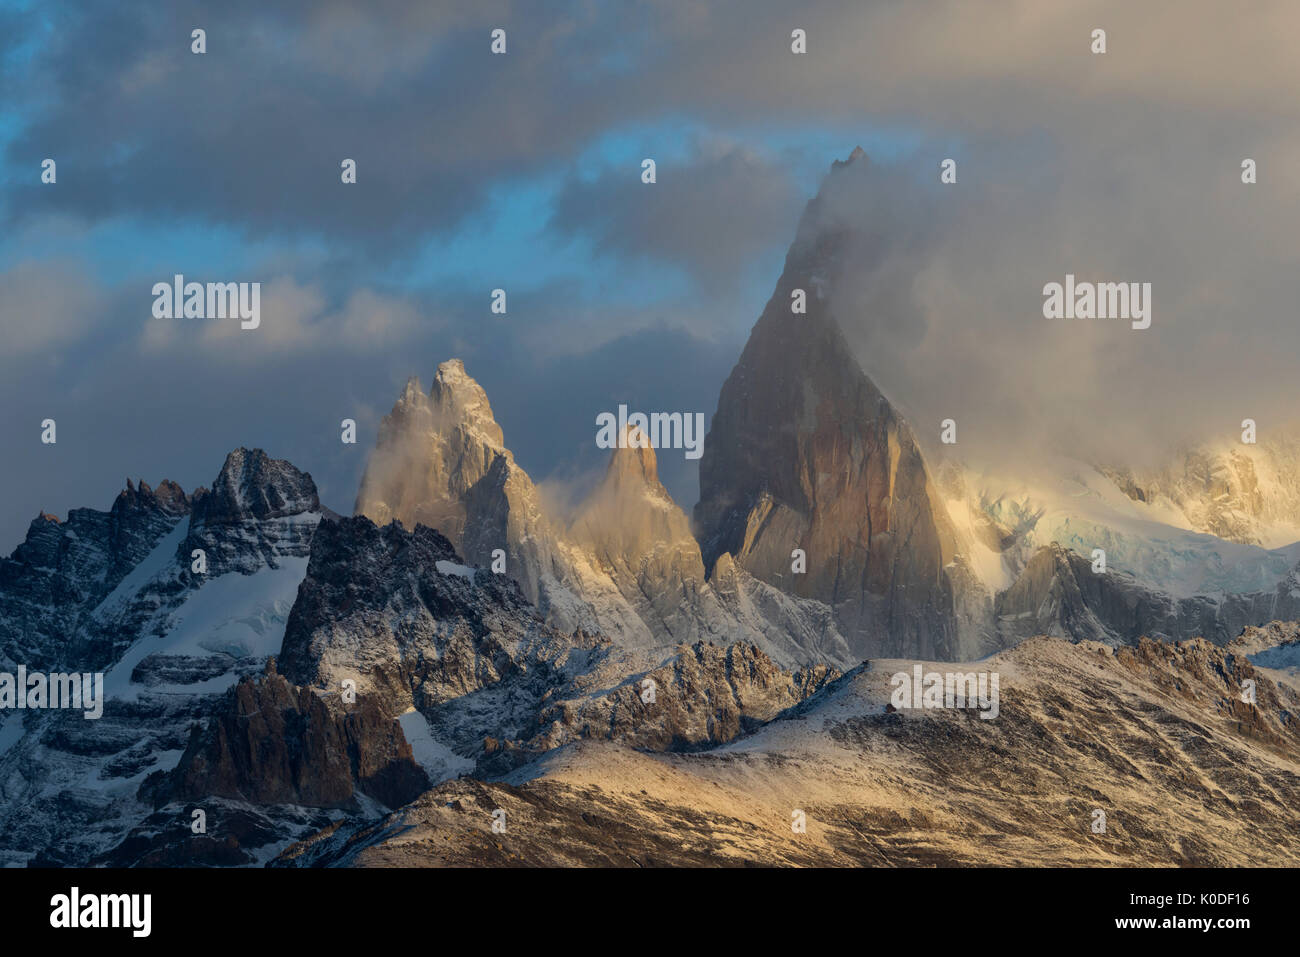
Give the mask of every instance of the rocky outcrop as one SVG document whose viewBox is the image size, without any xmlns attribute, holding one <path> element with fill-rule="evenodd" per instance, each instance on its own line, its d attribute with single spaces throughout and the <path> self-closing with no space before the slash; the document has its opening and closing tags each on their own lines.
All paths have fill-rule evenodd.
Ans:
<svg viewBox="0 0 1300 957">
<path fill-rule="evenodd" d="M 399 725 L 371 695 L 358 695 L 354 704 L 344 704 L 339 696 L 323 697 L 309 689 L 294 686 L 277 673 L 272 659 L 260 680 L 245 679 L 232 689 L 204 730 L 196 730 L 167 784 L 158 790 L 158 803 L 199 801 L 211 797 L 234 799 L 258 805 L 295 805 L 307 807 L 356 809 L 358 791 L 393 809 L 409 802 L 429 785 L 426 774 L 415 762 Z"/>
<path fill-rule="evenodd" d="M 565 636 L 544 623 L 511 577 L 466 566 L 449 541 L 438 532 L 420 524 L 408 533 L 398 521 L 379 528 L 364 515 L 320 524 L 307 571 L 286 627 L 280 666 L 292 682 L 334 692 L 344 680 L 354 679 L 360 692 L 380 695 L 390 714 L 398 715 L 413 707 L 427 709 L 469 695 L 531 665 L 535 671 L 580 646 L 586 651 L 608 646 L 608 642 L 583 635 Z M 492 717 L 507 723 L 520 715 L 504 713 Z M 537 674 L 538 683 L 545 684 L 546 674 Z"/>
<path fill-rule="evenodd" d="M 1300 646 L 1300 621 L 1273 621 L 1261 627 L 1248 627 L 1227 646 L 1229 650 L 1253 656 L 1266 651 L 1296 647 Z"/>
<path fill-rule="evenodd" d="M 754 645 L 735 644 L 725 648 L 699 642 L 679 648 L 677 654 L 661 667 L 634 677 L 610 693 L 577 705 L 567 702 L 548 708 L 539 715 L 539 723 L 553 725 L 549 748 L 575 737 L 617 740 L 630 745 L 663 751 L 691 751 L 729 742 L 774 719 L 819 691 L 841 674 L 833 668 L 817 666 L 792 673 L 782 670 Z"/>
<path fill-rule="evenodd" d="M 1135 645 L 1120 647 L 1115 652 L 1115 660 L 1165 695 L 1178 696 L 1231 723 L 1237 733 L 1292 755 L 1300 754 L 1300 722 L 1294 709 L 1300 701 L 1295 692 L 1266 679 L 1245 653 L 1229 648 L 1220 648 L 1202 639 L 1168 642 L 1142 638 Z M 1248 702 L 1244 693 L 1248 681 L 1253 684 L 1254 700 Z"/>
<path fill-rule="evenodd" d="M 1220 646 L 1232 641 L 1248 627 L 1300 617 L 1300 568 L 1295 569 L 1272 590 L 1247 594 L 1205 595 L 1177 598 L 1145 586 L 1127 575 L 1093 572 L 1091 560 L 1055 543 L 1037 550 L 1013 585 L 997 596 L 994 606 L 1000 638 L 1007 646 L 1035 635 L 1097 640 L 1112 644 L 1134 643 L 1143 636 L 1177 641 L 1201 636 Z"/>
<path fill-rule="evenodd" d="M 762 647 L 783 662 L 830 663 L 842 668 L 851 667 L 860 661 L 839 629 L 833 609 L 828 604 L 812 599 L 799 598 L 754 577 L 736 564 L 729 553 L 724 553 L 715 564 L 708 583 L 726 610 L 752 634 L 761 634 L 766 639 Z"/>
<path fill-rule="evenodd" d="M 462 779 L 441 784 L 396 814 L 365 826 L 332 828 L 288 849 L 272 866 L 1046 866 L 1287 866 L 1300 852 L 1293 808 L 1300 799 L 1300 745 L 1296 734 L 1300 695 L 1253 670 L 1245 658 L 1204 642 L 1145 642 L 1123 649 L 1039 637 L 961 670 L 1001 673 L 1001 712 L 993 721 L 961 708 L 891 709 L 892 673 L 911 670 L 906 661 L 861 667 L 789 714 L 730 747 L 690 753 L 649 752 L 606 740 L 582 740 L 516 775 L 497 781 Z M 1253 709 L 1241 701 L 1239 681 L 1255 678 L 1260 693 Z M 791 830 L 796 811 L 803 813 L 804 832 Z M 504 833 L 493 832 L 494 813 L 507 824 Z"/>
</svg>

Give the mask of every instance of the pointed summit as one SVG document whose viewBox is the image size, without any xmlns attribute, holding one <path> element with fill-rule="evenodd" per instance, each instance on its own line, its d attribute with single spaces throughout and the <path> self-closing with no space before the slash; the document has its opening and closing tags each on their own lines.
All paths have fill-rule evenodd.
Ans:
<svg viewBox="0 0 1300 957">
<path fill-rule="evenodd" d="M 867 160 L 867 152 L 858 144 L 852 151 L 846 160 L 834 160 L 832 164 L 832 171 L 846 167 L 860 160 Z"/>
<path fill-rule="evenodd" d="M 728 552 L 751 575 L 786 592 L 830 604 L 854 652 L 863 657 L 885 654 L 948 658 L 958 652 L 953 587 L 946 570 L 957 550 L 956 535 L 910 428 L 858 365 L 836 319 L 830 296 L 844 260 L 849 228 L 825 211 L 823 195 L 808 203 L 775 290 L 723 388 L 700 463 L 700 499 L 694 514 L 706 568 Z M 806 292 L 806 313 L 792 313 L 793 291 Z M 792 568 L 793 550 L 803 550 L 807 570 Z M 847 162 L 856 162 L 863 153 L 858 148 Z"/>
<path fill-rule="evenodd" d="M 271 459 L 263 450 L 240 447 L 229 453 L 209 495 L 195 506 L 193 525 L 279 518 L 310 512 L 319 512 L 320 506 L 316 488 L 310 475 L 299 470 L 287 461 Z"/>
<path fill-rule="evenodd" d="M 399 398 L 399 402 L 414 403 L 425 396 L 421 380 L 418 376 L 410 376 L 404 387 L 402 394 Z"/>
<path fill-rule="evenodd" d="M 233 570 L 248 575 L 266 566 L 277 567 L 280 558 L 305 556 L 322 513 L 317 490 L 311 476 L 284 460 L 271 459 L 263 450 L 239 448 L 229 453 L 209 493 L 198 489 L 191 498 L 192 510 L 188 532 L 176 553 L 186 567 L 195 548 L 205 551 L 208 575 L 214 576 Z"/>
<path fill-rule="evenodd" d="M 461 359 L 450 359 L 440 364 L 430 391 L 430 399 L 434 410 L 442 421 L 478 430 L 495 446 L 504 448 L 504 440 L 502 432 L 494 417 L 486 392 L 478 382 L 468 375 Z"/>
<path fill-rule="evenodd" d="M 610 563 L 625 562 L 635 567 L 642 557 L 658 549 L 681 550 L 689 555 L 687 562 L 690 572 L 703 582 L 703 567 L 687 516 L 676 504 L 658 478 L 656 455 L 645 432 L 634 425 L 627 425 L 622 445 L 613 450 L 603 479 L 583 504 L 572 527 L 573 538 L 588 546 L 595 547 L 602 560 Z"/>
<path fill-rule="evenodd" d="M 128 477 L 124 488 L 118 495 L 112 507 L 112 513 L 119 514 L 130 510 L 159 511 L 176 516 L 187 514 L 190 509 L 191 501 L 180 486 L 167 479 L 163 479 L 156 489 L 152 489 L 146 481 L 140 479 L 134 482 Z"/>
<path fill-rule="evenodd" d="M 442 532 L 461 549 L 466 520 L 464 503 L 467 492 L 489 474 L 499 456 L 506 472 L 515 467 L 484 390 L 466 371 L 460 358 L 440 363 L 429 394 L 422 393 L 418 377 L 409 378 L 393 409 L 380 424 L 377 444 L 368 461 L 355 505 L 354 514 L 364 514 L 380 526 L 399 519 L 408 529 L 421 522 Z"/>
<path fill-rule="evenodd" d="M 657 476 L 657 461 L 656 454 L 645 432 L 635 425 L 629 424 L 626 428 L 624 440 L 612 453 L 605 477 L 605 484 L 615 483 L 620 485 L 635 484 L 668 495 Z"/>
</svg>

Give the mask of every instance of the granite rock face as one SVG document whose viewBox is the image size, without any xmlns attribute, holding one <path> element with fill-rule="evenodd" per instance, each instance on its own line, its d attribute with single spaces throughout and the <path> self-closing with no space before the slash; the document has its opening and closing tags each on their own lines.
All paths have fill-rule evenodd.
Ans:
<svg viewBox="0 0 1300 957">
<path fill-rule="evenodd" d="M 700 462 L 701 498 L 693 513 L 706 567 L 727 553 L 748 573 L 791 594 L 830 604 L 853 653 L 860 657 L 879 654 L 955 658 L 974 651 L 954 612 L 954 586 L 946 568 L 957 556 L 959 544 L 910 428 L 858 366 L 822 290 L 835 281 L 849 232 L 823 220 L 821 197 L 809 204 L 775 290 L 722 390 Z M 794 290 L 806 293 L 806 315 L 791 312 Z M 803 549 L 807 572 L 792 572 L 792 550 Z M 859 156 L 830 176 L 848 175 Z"/>
</svg>

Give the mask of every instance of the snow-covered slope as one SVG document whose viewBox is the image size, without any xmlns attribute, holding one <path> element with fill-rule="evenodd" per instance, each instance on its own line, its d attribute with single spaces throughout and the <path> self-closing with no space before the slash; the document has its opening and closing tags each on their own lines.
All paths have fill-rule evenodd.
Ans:
<svg viewBox="0 0 1300 957">
<path fill-rule="evenodd" d="M 1300 542 L 1269 549 L 1189 529 L 1166 504 L 1134 501 L 1101 470 L 1076 460 L 1056 458 L 1029 471 L 1020 469 L 1010 476 L 1005 468 L 970 470 L 963 475 L 964 495 L 948 501 L 950 513 L 960 517 L 958 524 L 990 520 L 1012 540 L 997 563 L 990 559 L 977 565 L 987 583 L 1000 591 L 1021 572 L 1035 550 L 1056 542 L 1092 561 L 1094 548 L 1105 550 L 1106 569 L 1128 575 L 1144 585 L 1176 597 L 1246 593 L 1272 589 L 1300 560 Z"/>
<path fill-rule="evenodd" d="M 63 579 L 45 587 L 56 593 L 85 595 L 80 612 L 42 620 L 38 631 L 30 617 L 15 615 L 29 641 L 39 635 L 47 643 L 26 660 L 84 671 L 105 670 L 103 718 L 87 721 L 79 710 L 9 713 L 0 732 L 0 861 L 15 865 L 30 860 L 85 862 L 119 844 L 127 830 L 153 809 L 141 792 L 148 777 L 173 769 L 186 747 L 191 728 L 239 678 L 262 670 L 268 655 L 278 652 L 285 622 L 306 569 L 306 557 L 321 510 L 310 476 L 259 451 L 239 449 L 229 455 L 211 490 L 199 489 L 189 498 L 168 482 L 164 515 L 172 516 L 170 529 L 152 536 L 150 550 L 134 549 L 135 563 L 122 562 L 117 575 L 85 577 L 88 568 L 111 566 L 112 547 L 93 557 L 83 536 L 74 546 L 82 557 L 55 567 Z M 6 598 L 32 591 L 31 582 L 48 582 L 51 568 L 29 560 L 51 528 L 47 518 L 38 523 L 7 564 Z M 122 494 L 139 502 L 152 495 L 143 483 Z M 206 571 L 194 572 L 194 549 L 205 551 Z M 86 509 L 67 522 L 75 529 L 87 525 Z M 13 636 L 14 618 L 0 616 L 0 623 Z M 98 660 L 77 654 L 78 649 L 101 650 Z M 75 634 L 52 629 L 62 620 Z"/>
<path fill-rule="evenodd" d="M 1256 442 L 1218 441 L 1179 452 L 1159 469 L 1112 468 L 1104 470 L 1114 483 L 1146 513 L 1179 527 L 1209 533 L 1225 540 L 1273 549 L 1300 542 L 1300 441 L 1295 429 L 1271 430 Z"/>
<path fill-rule="evenodd" d="M 1287 865 L 1300 853 L 1293 809 L 1300 796 L 1300 733 L 1294 720 L 1300 694 L 1269 679 L 1243 655 L 1195 641 L 1174 646 L 1152 641 L 1120 649 L 1039 638 L 983 661 L 959 665 L 919 661 L 924 671 L 998 672 L 1000 679 L 1000 715 L 987 721 L 970 708 L 893 709 L 891 675 L 912 672 L 914 660 L 872 661 L 749 736 L 700 754 L 654 753 L 604 741 L 578 741 L 500 780 L 450 780 L 370 828 L 317 835 L 277 859 L 277 866 L 926 866 Z M 1249 677 L 1258 683 L 1258 705 L 1249 708 L 1240 701 L 1241 683 Z M 492 833 L 493 810 L 506 811 L 506 833 Z M 1098 809 L 1105 814 L 1105 830 L 1093 831 Z"/>
</svg>

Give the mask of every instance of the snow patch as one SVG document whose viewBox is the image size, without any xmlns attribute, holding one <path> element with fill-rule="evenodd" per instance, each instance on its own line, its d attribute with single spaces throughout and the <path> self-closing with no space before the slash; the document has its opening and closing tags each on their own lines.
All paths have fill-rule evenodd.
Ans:
<svg viewBox="0 0 1300 957">
<path fill-rule="evenodd" d="M 398 720 L 407 741 L 411 746 L 415 761 L 427 772 L 432 786 L 457 777 L 461 774 L 473 771 L 476 762 L 460 756 L 434 737 L 427 721 L 419 711 L 411 710 L 400 716 Z"/>
<path fill-rule="evenodd" d="M 145 690 L 151 693 L 216 693 L 236 683 L 234 671 L 191 686 L 146 689 L 129 680 L 134 667 L 151 654 L 203 656 L 221 652 L 235 658 L 262 657 L 278 653 L 282 643 L 285 623 L 305 574 L 308 561 L 307 557 L 282 557 L 278 568 L 266 568 L 249 577 L 235 572 L 207 581 L 170 615 L 166 635 L 162 638 L 145 630 L 145 636 L 135 642 L 105 677 L 105 697 L 134 701 Z"/>
<path fill-rule="evenodd" d="M 436 568 L 441 574 L 448 575 L 457 575 L 473 581 L 475 569 L 472 567 L 456 563 L 446 560 L 438 560 L 435 564 Z"/>
</svg>

